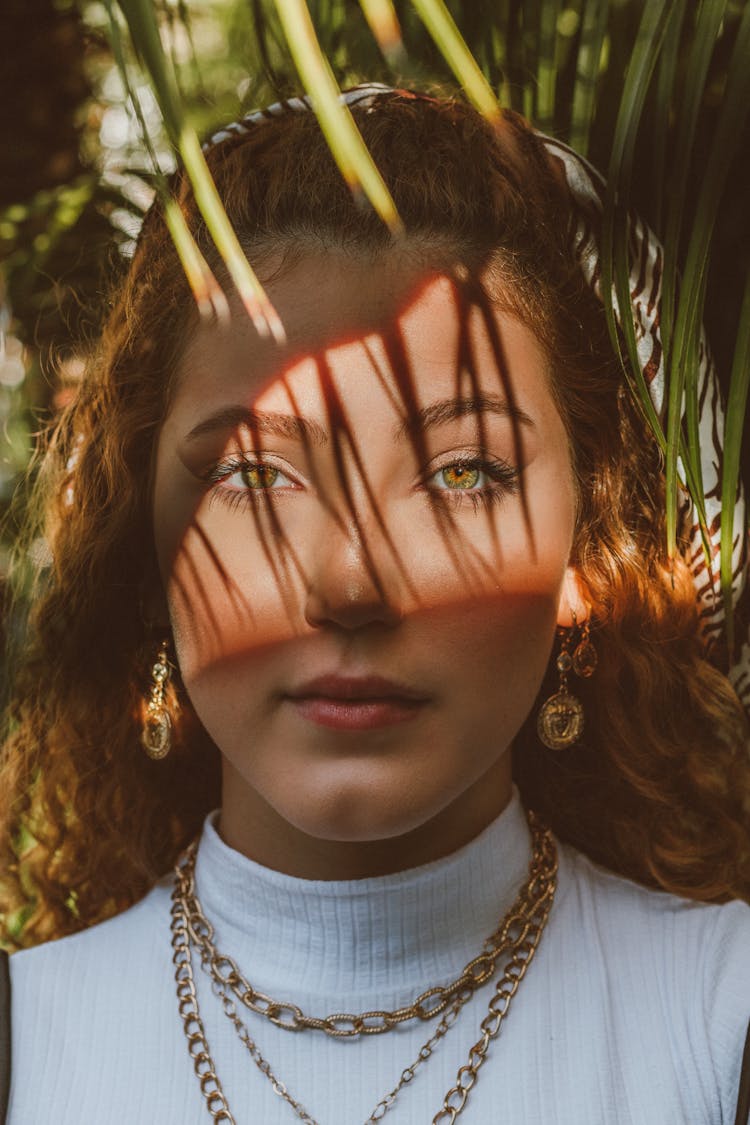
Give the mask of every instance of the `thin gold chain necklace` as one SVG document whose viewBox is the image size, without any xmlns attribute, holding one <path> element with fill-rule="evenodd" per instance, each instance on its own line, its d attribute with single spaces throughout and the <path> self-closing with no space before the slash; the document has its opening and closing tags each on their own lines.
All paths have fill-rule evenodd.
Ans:
<svg viewBox="0 0 750 1125">
<path fill-rule="evenodd" d="M 462 1111 L 492 1042 L 498 1034 L 513 998 L 534 955 L 551 909 L 556 887 L 557 857 L 552 835 L 529 813 L 533 850 L 529 876 L 508 914 L 484 945 L 483 953 L 471 961 L 453 984 L 423 992 L 411 1006 L 391 1012 L 379 1010 L 356 1016 L 340 1013 L 321 1019 L 305 1016 L 296 1005 L 275 1001 L 248 984 L 231 959 L 218 953 L 213 944 L 213 928 L 205 917 L 194 889 L 193 875 L 197 841 L 185 852 L 176 865 L 171 924 L 178 1003 L 188 1048 L 212 1120 L 236 1125 L 215 1070 L 199 1011 L 192 966 L 191 943 L 199 950 L 202 965 L 225 1012 L 258 1068 L 305 1125 L 318 1124 L 277 1078 L 240 1019 L 232 993 L 247 1007 L 287 1030 L 317 1029 L 335 1037 L 382 1033 L 406 1019 L 419 1018 L 426 1020 L 445 1013 L 435 1032 L 423 1046 L 415 1062 L 404 1070 L 396 1087 L 378 1103 L 365 1125 L 380 1120 L 392 1105 L 401 1088 L 413 1079 L 416 1068 L 430 1056 L 435 1045 L 446 1033 L 473 992 L 493 975 L 501 952 L 510 954 L 480 1027 L 481 1034 L 433 1120 L 433 1125 L 451 1124 Z"/>
</svg>

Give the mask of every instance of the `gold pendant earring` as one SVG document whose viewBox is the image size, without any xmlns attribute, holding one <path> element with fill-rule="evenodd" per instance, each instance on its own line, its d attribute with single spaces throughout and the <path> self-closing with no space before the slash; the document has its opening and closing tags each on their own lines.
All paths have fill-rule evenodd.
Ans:
<svg viewBox="0 0 750 1125">
<path fill-rule="evenodd" d="M 582 668 L 587 667 L 591 659 L 588 648 L 594 653 L 594 663 L 590 671 L 579 674 L 590 675 L 596 664 L 596 653 L 588 638 L 588 627 L 582 637 L 572 657 L 570 651 L 572 634 L 576 627 L 575 615 L 572 628 L 564 632 L 560 651 L 556 660 L 556 666 L 559 673 L 559 690 L 545 701 L 537 716 L 537 733 L 543 744 L 553 750 L 566 749 L 575 744 L 581 736 L 584 725 L 584 713 L 582 703 L 568 691 L 567 678 L 571 668 L 575 668 L 575 659 L 580 650 L 579 663 Z"/>
<path fill-rule="evenodd" d="M 165 688 L 170 672 L 167 654 L 168 641 L 164 640 L 161 644 L 152 671 L 152 681 L 149 696 L 147 700 L 143 731 L 141 737 L 141 742 L 147 754 L 153 759 L 158 760 L 163 758 L 168 754 L 171 747 L 171 722 L 165 701 Z"/>
<path fill-rule="evenodd" d="M 597 668 L 598 656 L 595 648 L 590 639 L 590 621 L 588 617 L 581 628 L 581 636 L 578 644 L 573 653 L 572 662 L 574 671 L 580 678 L 589 678 Z"/>
</svg>

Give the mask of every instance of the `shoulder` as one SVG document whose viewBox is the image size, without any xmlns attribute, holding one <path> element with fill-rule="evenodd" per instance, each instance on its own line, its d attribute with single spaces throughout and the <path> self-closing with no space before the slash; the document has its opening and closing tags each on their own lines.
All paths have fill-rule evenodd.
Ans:
<svg viewBox="0 0 750 1125">
<path fill-rule="evenodd" d="M 569 845 L 558 842 L 560 860 L 561 882 L 565 884 L 563 893 L 574 897 L 578 904 L 600 913 L 603 919 L 610 916 L 621 922 L 629 918 L 638 924 L 651 923 L 658 932 L 674 927 L 686 933 L 695 932 L 704 935 L 715 929 L 718 933 L 738 931 L 750 937 L 750 905 L 739 900 L 719 904 L 699 902 L 666 892 L 647 887 L 599 865 Z"/>
<path fill-rule="evenodd" d="M 160 881 L 145 898 L 119 915 L 79 933 L 11 955 L 11 997 L 12 1075 L 9 1116 L 12 1125 L 49 1120 L 49 1106 L 56 1106 L 59 1121 L 186 1121 L 175 1101 L 182 1089 L 191 1090 L 189 1058 L 175 1026 L 175 968 L 172 960 L 169 881 Z M 176 1074 L 176 1088 L 156 1080 L 162 1066 L 167 1075 Z"/>
<path fill-rule="evenodd" d="M 750 906 L 740 900 L 717 905 L 701 903 L 648 888 L 607 871 L 567 845 L 560 845 L 560 923 L 569 934 L 574 927 L 579 941 L 584 944 L 586 961 L 618 999 L 618 1007 L 647 1007 L 646 1022 L 658 1018 L 683 1045 L 681 1049 L 698 1070 L 705 1061 L 706 1084 L 712 1083 L 727 1116 L 736 1099 L 741 1057 L 750 1018 Z"/>
<path fill-rule="evenodd" d="M 668 955 L 670 961 L 700 972 L 710 984 L 716 984 L 718 977 L 731 974 L 750 992 L 750 905 L 738 900 L 720 904 L 703 903 L 646 887 L 603 868 L 564 843 L 560 848 L 560 893 L 566 914 L 575 914 L 591 923 L 593 932 L 606 936 L 610 950 L 623 954 L 629 952 L 651 962 Z"/>
<path fill-rule="evenodd" d="M 143 967 L 160 960 L 159 951 L 163 950 L 169 926 L 170 886 L 167 878 L 159 881 L 143 899 L 125 911 L 105 921 L 77 933 L 14 953 L 9 958 L 14 1007 L 22 1002 L 19 994 L 29 991 L 38 994 L 45 986 L 67 989 L 74 985 L 87 986 L 107 971 L 121 982 L 132 973 L 143 974 Z M 111 973 L 112 965 L 116 965 L 116 973 Z"/>
<path fill-rule="evenodd" d="M 65 1043 L 89 1058 L 98 1041 L 111 1041 L 113 1036 L 133 1026 L 139 1012 L 147 1012 L 158 1004 L 158 998 L 173 985 L 174 973 L 170 935 L 170 886 L 163 879 L 139 902 L 121 914 L 78 933 L 11 954 L 10 960 L 12 1029 L 15 1064 L 30 1073 L 45 1064 L 51 1042 Z"/>
</svg>

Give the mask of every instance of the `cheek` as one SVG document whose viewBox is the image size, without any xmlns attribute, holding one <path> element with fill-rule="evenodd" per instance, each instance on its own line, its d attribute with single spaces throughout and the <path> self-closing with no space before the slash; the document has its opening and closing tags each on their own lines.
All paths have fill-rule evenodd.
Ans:
<svg viewBox="0 0 750 1125">
<path fill-rule="evenodd" d="M 425 638 L 437 660 L 447 669 L 447 684 L 455 683 L 457 702 L 466 710 L 460 721 L 472 725 L 487 715 L 491 723 L 507 731 L 511 739 L 528 713 L 537 694 L 546 670 L 556 626 L 557 598 L 553 593 L 515 592 L 473 602 L 452 610 L 445 629 Z"/>
<path fill-rule="evenodd" d="M 183 537 L 166 583 L 171 618 L 183 676 L 188 676 L 198 668 L 284 642 L 304 631 L 302 611 L 305 585 L 299 551 L 281 551 L 268 536 L 259 536 L 250 516 L 218 516 L 201 519 L 200 513 Z"/>
</svg>

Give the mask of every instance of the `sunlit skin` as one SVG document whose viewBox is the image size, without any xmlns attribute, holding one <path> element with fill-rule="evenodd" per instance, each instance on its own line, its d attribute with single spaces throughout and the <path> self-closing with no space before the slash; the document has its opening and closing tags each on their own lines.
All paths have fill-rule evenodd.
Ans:
<svg viewBox="0 0 750 1125">
<path fill-rule="evenodd" d="M 507 805 L 511 790 L 511 742 L 534 704 L 552 648 L 556 623 L 585 614 L 569 559 L 575 520 L 575 493 L 567 436 L 550 388 L 555 372 L 532 332 L 497 305 L 490 306 L 491 332 L 478 308 L 461 303 L 458 284 L 445 272 L 425 272 L 392 253 L 373 261 L 330 251 L 305 258 L 267 287 L 289 336 L 286 347 L 260 340 L 247 320 L 236 314 L 229 329 L 204 324 L 191 336 L 177 374 L 174 395 L 159 439 L 154 491 L 154 528 L 180 671 L 194 709 L 222 755 L 221 835 L 233 847 L 268 866 L 307 878 L 353 878 L 417 865 L 453 851 L 479 833 Z M 386 677 L 410 688 L 417 700 L 365 729 L 344 729 L 320 720 L 319 703 L 291 698 L 303 683 L 325 674 Z M 417 438 L 405 423 L 417 410 L 459 398 L 488 406 L 462 413 L 428 410 Z M 236 407 L 277 416 L 272 429 L 213 416 Z M 459 351 L 462 324 L 471 346 Z"/>
</svg>

